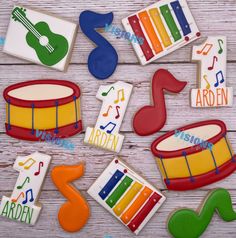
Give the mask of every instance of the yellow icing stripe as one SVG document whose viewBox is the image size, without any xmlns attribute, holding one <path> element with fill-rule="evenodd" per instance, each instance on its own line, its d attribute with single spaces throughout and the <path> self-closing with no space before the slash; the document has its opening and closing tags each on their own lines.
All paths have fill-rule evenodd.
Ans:
<svg viewBox="0 0 236 238">
<path fill-rule="evenodd" d="M 34 128 L 36 128 L 40 130 L 47 129 L 52 129 L 56 127 L 56 107 L 49 107 L 47 108 L 34 108 Z M 11 125 L 18 126 L 24 128 L 31 129 L 32 127 L 32 108 L 22 107 L 11 105 L 10 106 L 10 121 Z M 75 105 L 74 100 L 73 102 L 59 106 L 58 107 L 58 127 L 59 127 L 74 123 L 76 119 L 75 110 Z M 80 99 L 76 99 L 77 111 L 77 117 L 79 121 L 81 119 L 80 110 Z M 8 103 L 6 106 L 6 118 L 8 118 Z"/>
<path fill-rule="evenodd" d="M 162 41 L 163 45 L 166 47 L 170 46 L 172 43 L 169 36 L 167 32 L 160 16 L 160 14 L 156 8 L 154 8 L 149 10 L 149 13 L 157 29 Z"/>
<path fill-rule="evenodd" d="M 142 186 L 140 183 L 136 182 L 135 182 L 129 190 L 120 201 L 114 208 L 113 210 L 117 216 L 120 216 L 121 214 L 126 208 L 137 194 L 140 190 L 141 190 Z"/>
<path fill-rule="evenodd" d="M 194 176 L 204 174 L 211 171 L 215 169 L 214 161 L 210 150 L 204 150 L 187 156 L 187 160 L 193 177 Z M 179 157 L 162 159 L 167 175 L 169 179 L 176 178 L 185 178 L 190 176 L 186 161 L 184 156 Z M 213 146 L 212 152 L 214 156 L 216 163 L 218 167 L 222 165 L 231 159 L 231 156 L 224 138 L 223 138 Z M 156 158 L 158 164 L 162 174 L 164 178 L 166 178 L 162 163 L 159 158 Z"/>
</svg>

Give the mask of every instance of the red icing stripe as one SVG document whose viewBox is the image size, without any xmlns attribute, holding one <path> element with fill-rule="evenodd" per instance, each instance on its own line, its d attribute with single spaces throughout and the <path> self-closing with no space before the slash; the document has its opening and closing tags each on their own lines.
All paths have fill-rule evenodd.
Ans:
<svg viewBox="0 0 236 238">
<path fill-rule="evenodd" d="M 195 189 L 200 187 L 205 186 L 218 181 L 228 176 L 236 170 L 236 157 L 234 156 L 235 163 L 232 159 L 227 162 L 219 167 L 218 166 L 219 172 L 217 175 L 215 170 L 209 172 L 202 175 L 192 177 L 194 178 L 194 182 L 190 182 L 190 178 L 170 179 L 168 184 L 166 179 L 164 180 L 166 185 L 169 190 L 183 191 L 188 190 Z"/>
<path fill-rule="evenodd" d="M 162 197 L 163 196 L 161 196 L 155 192 L 154 192 L 152 196 L 151 196 L 143 207 L 138 213 L 131 221 L 128 225 L 128 226 L 132 232 L 133 232 L 138 229 L 138 228 L 143 221 L 151 211 L 153 208 L 158 202 Z"/>
<path fill-rule="evenodd" d="M 127 18 L 132 28 L 135 35 L 140 38 L 140 37 L 143 38 L 143 44 L 141 45 L 140 46 L 147 61 L 151 59 L 154 55 L 151 48 L 150 47 L 145 37 L 141 27 L 139 21 L 138 17 L 135 15 Z"/>
</svg>

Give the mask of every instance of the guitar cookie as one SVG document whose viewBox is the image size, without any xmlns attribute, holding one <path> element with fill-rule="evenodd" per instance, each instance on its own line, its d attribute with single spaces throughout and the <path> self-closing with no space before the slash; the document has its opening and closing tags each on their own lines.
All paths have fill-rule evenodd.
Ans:
<svg viewBox="0 0 236 238">
<path fill-rule="evenodd" d="M 12 12 L 12 18 L 9 25 L 4 47 L 3 51 L 7 53 L 33 62 L 64 71 L 68 65 L 77 29 L 77 25 L 73 23 L 36 11 L 18 6 L 15 6 Z"/>
<path fill-rule="evenodd" d="M 171 235 L 175 238 L 196 238 L 201 236 L 205 231 L 210 223 L 215 212 L 217 212 L 221 219 L 227 222 L 231 222 L 236 220 L 236 213 L 233 209 L 231 197 L 229 193 L 226 189 L 220 188 L 212 191 L 210 193 L 205 199 L 203 203 L 198 212 L 196 212 L 190 209 L 180 209 L 172 213 L 169 218 L 167 224 L 167 228 Z M 235 227 L 235 223 L 231 225 Z"/>
</svg>

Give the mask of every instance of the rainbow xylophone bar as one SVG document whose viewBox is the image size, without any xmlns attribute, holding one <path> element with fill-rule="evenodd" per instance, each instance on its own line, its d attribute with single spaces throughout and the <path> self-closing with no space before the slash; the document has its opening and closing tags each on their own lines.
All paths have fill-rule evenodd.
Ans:
<svg viewBox="0 0 236 238">
<path fill-rule="evenodd" d="M 89 189 L 88 192 L 91 196 L 103 206 L 133 232 L 136 234 L 138 234 L 148 221 L 152 217 L 162 204 L 165 200 L 165 198 L 159 191 L 149 184 L 141 177 L 133 171 L 119 159 L 115 158 Z"/>
<path fill-rule="evenodd" d="M 126 30 L 126 31 L 134 33 L 137 37 L 141 37 L 144 39 L 144 43 L 140 45 L 132 43 L 134 49 L 142 65 L 144 65 L 165 55 L 183 46 L 200 37 L 200 33 L 188 6 L 186 0 L 162 0 L 122 20 L 122 22 Z"/>
</svg>

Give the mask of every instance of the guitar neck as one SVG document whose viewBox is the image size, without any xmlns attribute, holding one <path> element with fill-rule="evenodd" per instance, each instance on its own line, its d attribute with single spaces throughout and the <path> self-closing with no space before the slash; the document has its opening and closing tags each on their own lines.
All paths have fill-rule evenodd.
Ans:
<svg viewBox="0 0 236 238">
<path fill-rule="evenodd" d="M 16 12 L 15 15 L 16 15 L 19 22 L 24 25 L 26 29 L 30 32 L 38 39 L 42 36 L 41 35 L 37 30 L 35 27 L 30 21 L 27 17 L 23 16 L 20 12 Z"/>
</svg>

